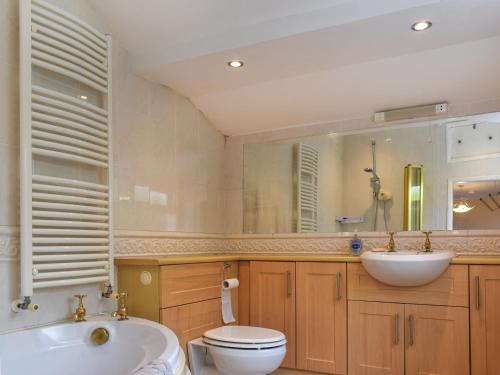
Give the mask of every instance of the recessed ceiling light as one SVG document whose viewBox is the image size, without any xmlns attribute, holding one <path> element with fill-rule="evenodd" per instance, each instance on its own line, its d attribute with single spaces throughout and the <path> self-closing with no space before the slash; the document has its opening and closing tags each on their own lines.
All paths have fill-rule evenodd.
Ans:
<svg viewBox="0 0 500 375">
<path fill-rule="evenodd" d="M 411 26 L 412 30 L 417 31 L 424 31 L 432 27 L 432 22 L 428 20 L 422 20 L 416 22 Z"/>
<path fill-rule="evenodd" d="M 233 68 L 241 68 L 244 64 L 244 62 L 239 60 L 232 60 L 228 62 L 228 65 Z"/>
<path fill-rule="evenodd" d="M 89 98 L 85 95 L 81 95 L 80 98 L 80 99 L 84 100 L 87 100 Z"/>
</svg>

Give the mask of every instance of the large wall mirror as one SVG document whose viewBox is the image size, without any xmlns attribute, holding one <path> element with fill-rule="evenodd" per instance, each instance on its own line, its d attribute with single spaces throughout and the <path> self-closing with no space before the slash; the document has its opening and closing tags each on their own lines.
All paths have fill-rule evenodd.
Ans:
<svg viewBox="0 0 500 375">
<path fill-rule="evenodd" d="M 339 133 L 264 143 L 244 145 L 244 233 L 284 233 L 376 231 L 500 229 L 500 112 L 461 118 L 444 119 L 384 127 L 352 133 Z"/>
</svg>

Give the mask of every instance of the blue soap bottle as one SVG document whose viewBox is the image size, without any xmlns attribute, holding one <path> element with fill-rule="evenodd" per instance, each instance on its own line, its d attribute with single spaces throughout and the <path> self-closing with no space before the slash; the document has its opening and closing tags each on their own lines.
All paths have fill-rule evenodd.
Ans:
<svg viewBox="0 0 500 375">
<path fill-rule="evenodd" d="M 351 250 L 352 255 L 360 255 L 362 250 L 362 241 L 359 237 L 357 233 L 354 233 L 354 235 L 352 239 L 350 241 L 350 252 Z"/>
</svg>

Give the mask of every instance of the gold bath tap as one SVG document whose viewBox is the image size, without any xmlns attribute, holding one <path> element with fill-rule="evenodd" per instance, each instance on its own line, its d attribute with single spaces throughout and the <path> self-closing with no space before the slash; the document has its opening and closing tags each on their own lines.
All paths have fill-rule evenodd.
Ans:
<svg viewBox="0 0 500 375">
<path fill-rule="evenodd" d="M 386 246 L 389 252 L 394 252 L 396 247 L 394 239 L 394 234 L 395 236 L 396 232 L 388 232 L 388 233 L 390 237 L 388 244 Z"/>
<path fill-rule="evenodd" d="M 86 321 L 85 317 L 86 313 L 86 310 L 83 303 L 83 299 L 88 296 L 85 294 L 77 294 L 79 295 L 74 295 L 74 297 L 79 299 L 79 303 L 77 308 L 74 314 L 74 322 L 82 322 Z"/>
<path fill-rule="evenodd" d="M 111 316 L 114 317 L 119 317 L 118 321 L 128 320 L 128 310 L 126 305 L 126 301 L 127 293 L 123 292 L 117 295 L 118 306 L 118 310 L 112 312 Z"/>
<path fill-rule="evenodd" d="M 433 231 L 423 231 L 422 233 L 426 236 L 423 247 L 424 252 L 432 252 L 431 245 L 430 237 L 429 237 L 432 232 Z"/>
</svg>

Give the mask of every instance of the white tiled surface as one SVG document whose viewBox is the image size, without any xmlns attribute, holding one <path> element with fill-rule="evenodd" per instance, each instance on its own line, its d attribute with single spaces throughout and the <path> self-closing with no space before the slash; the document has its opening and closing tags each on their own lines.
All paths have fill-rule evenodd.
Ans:
<svg viewBox="0 0 500 375">
<path fill-rule="evenodd" d="M 226 145 L 224 138 L 189 101 L 166 88 L 151 83 L 132 74 L 127 64 L 127 54 L 115 39 L 113 58 L 114 95 L 115 173 L 116 198 L 124 197 L 115 204 L 116 227 L 121 229 L 157 231 L 242 233 L 242 147 L 245 142 L 257 142 L 368 127 L 374 125 L 365 119 L 280 131 L 230 139 Z M 0 0 L 0 227 L 17 226 L 19 222 L 18 205 L 18 169 L 19 139 L 18 90 L 18 0 Z M 67 318 L 74 308 L 73 293 L 82 291 L 89 294 L 87 305 L 90 313 L 111 309 L 97 301 L 97 287 L 61 288 L 38 294 L 37 299 L 42 309 L 36 314 L 13 315 L 10 311 L 10 302 L 17 294 L 19 281 L 18 264 L 0 260 L 0 331 Z M 48 0 L 85 20 L 101 30 L 106 31 L 102 21 L 85 0 Z M 452 113 L 459 115 L 500 110 L 500 100 L 451 106 Z M 293 372 L 277 372 L 283 374 Z"/>
<path fill-rule="evenodd" d="M 115 84 L 115 109 L 114 134 L 115 156 L 115 228 L 125 230 L 138 230 L 222 233 L 224 229 L 223 214 L 223 170 L 224 138 L 192 104 L 189 100 L 160 85 L 153 84 L 134 75 L 123 61 L 127 61 L 125 51 L 116 51 L 120 62 L 115 68 L 114 76 L 120 77 Z M 143 192 L 138 196 L 134 193 L 138 190 Z M 149 199 L 143 195 L 149 193 Z"/>
<path fill-rule="evenodd" d="M 115 177 L 115 228 L 127 230 L 168 231 L 222 233 L 224 228 L 223 213 L 224 203 L 223 180 L 223 160 L 224 138 L 189 101 L 165 87 L 151 83 L 133 74 L 129 68 L 127 54 L 114 39 L 113 44 L 113 114 Z M 19 225 L 19 155 L 18 0 L 0 0 L 0 231 L 8 232 Z M 41 306 L 37 313 L 12 314 L 10 310 L 10 301 L 17 297 L 19 286 L 18 263 L 0 258 L 0 332 L 21 327 L 67 318 L 75 307 L 73 294 L 83 292 L 88 294 L 87 311 L 93 313 L 111 309 L 111 306 L 97 300 L 97 287 L 93 286 L 51 289 L 45 292 L 37 292 L 35 300 Z M 56 5 L 74 14 L 102 31 L 106 31 L 105 25 L 85 0 L 48 0 Z"/>
</svg>

